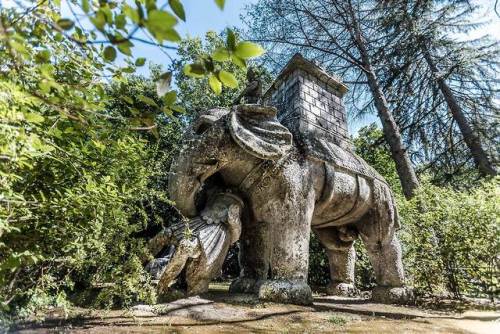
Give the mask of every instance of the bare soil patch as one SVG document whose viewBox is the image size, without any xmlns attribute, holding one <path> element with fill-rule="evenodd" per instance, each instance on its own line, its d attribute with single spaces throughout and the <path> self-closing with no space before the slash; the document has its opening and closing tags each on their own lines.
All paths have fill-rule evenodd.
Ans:
<svg viewBox="0 0 500 334">
<path fill-rule="evenodd" d="M 24 333 L 201 333 L 205 334 L 216 333 L 381 333 L 385 334 L 400 333 L 500 333 L 500 312 L 490 311 L 472 311 L 458 312 L 426 310 L 415 307 L 375 304 L 363 299 L 331 297 L 316 295 L 314 305 L 308 307 L 270 303 L 262 303 L 252 296 L 227 293 L 227 284 L 212 284 L 209 294 L 181 299 L 173 302 L 151 306 L 145 305 L 138 305 L 129 310 L 113 310 L 109 311 L 81 309 L 71 309 L 67 315 L 61 310 L 53 310 L 47 313 L 44 321 L 27 321 L 20 324 L 11 332 Z"/>
</svg>

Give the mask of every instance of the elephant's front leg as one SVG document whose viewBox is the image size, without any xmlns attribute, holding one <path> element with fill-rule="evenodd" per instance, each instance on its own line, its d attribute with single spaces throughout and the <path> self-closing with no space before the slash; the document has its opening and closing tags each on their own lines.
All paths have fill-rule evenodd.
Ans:
<svg viewBox="0 0 500 334">
<path fill-rule="evenodd" d="M 236 279 L 231 283 L 230 292 L 235 293 L 257 293 L 259 284 L 266 280 L 268 276 L 271 250 L 271 231 L 269 223 L 256 220 L 252 217 L 245 217 L 242 226 L 242 230 L 240 239 L 239 256 L 239 263 L 241 268 L 240 277 Z"/>
<path fill-rule="evenodd" d="M 328 228 L 313 229 L 323 247 L 324 247 L 329 261 L 330 277 L 330 282 L 326 288 L 328 295 L 351 296 L 356 293 L 354 278 L 356 253 L 354 247 L 354 241 L 356 238 L 356 233 L 348 233 L 352 227 L 326 227 Z"/>
<path fill-rule="evenodd" d="M 271 277 L 259 287 L 258 295 L 260 299 L 278 302 L 298 304 L 312 304 L 312 292 L 307 283 L 308 272 L 309 252 L 310 224 L 314 207 L 314 193 L 295 197 L 289 195 L 288 200 L 282 201 L 280 207 L 275 208 L 274 214 L 270 215 L 269 221 L 272 227 Z"/>
</svg>

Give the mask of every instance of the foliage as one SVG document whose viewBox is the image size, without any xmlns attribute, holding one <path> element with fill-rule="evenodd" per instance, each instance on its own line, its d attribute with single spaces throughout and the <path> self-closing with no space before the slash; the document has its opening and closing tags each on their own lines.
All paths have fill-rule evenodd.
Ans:
<svg viewBox="0 0 500 334">
<path fill-rule="evenodd" d="M 319 241 L 315 234 L 311 233 L 309 249 L 310 256 L 309 258 L 308 283 L 313 286 L 326 286 L 330 280 L 328 259 L 325 250 Z"/>
<path fill-rule="evenodd" d="M 355 147 L 355 152 L 366 161 L 369 165 L 373 167 L 381 174 L 391 187 L 392 190 L 399 194 L 402 194 L 401 186 L 398 177 L 395 164 L 391 157 L 389 149 L 383 138 L 383 131 L 374 123 L 364 127 L 359 130 L 357 136 L 352 140 Z"/>
<path fill-rule="evenodd" d="M 148 256 L 142 240 L 135 236 L 147 226 L 151 203 L 166 202 L 161 182 L 168 170 L 159 165 L 169 159 L 162 149 L 172 152 L 180 132 L 178 123 L 156 113 L 151 120 L 162 123 L 158 142 L 145 132 L 138 133 L 134 117 L 144 118 L 151 109 L 151 100 L 161 109 L 165 103 L 157 97 L 146 98 L 154 84 L 138 78 L 116 77 L 109 86 L 101 75 L 105 66 L 97 55 L 95 47 L 75 48 L 72 41 L 58 38 L 58 33 L 37 21 L 33 24 L 6 10 L 1 13 L 1 22 L 16 22 L 16 34 L 23 33 L 24 49 L 20 54 L 10 39 L 0 41 L 0 157 L 2 161 L 0 165 L 0 306 L 2 314 L 27 315 L 47 305 L 65 306 L 75 292 L 85 293 L 98 292 L 94 299 L 96 306 L 129 305 L 137 300 L 153 302 L 155 294 L 143 269 L 143 262 Z"/>
<path fill-rule="evenodd" d="M 215 62 L 221 62 L 223 66 L 225 61 L 235 65 L 241 69 L 247 68 L 247 61 L 252 58 L 258 57 L 264 53 L 264 49 L 257 44 L 246 41 L 238 41 L 238 36 L 232 29 L 227 29 L 226 40 L 224 43 L 218 42 L 215 49 L 197 56 L 196 62 L 184 65 L 183 70 L 184 74 L 193 78 L 197 78 L 206 76 L 210 87 L 216 95 L 220 95 L 222 91 L 222 86 L 233 88 L 237 88 L 238 82 L 234 74 L 218 66 Z M 214 43 L 213 36 L 210 42 Z"/>
<path fill-rule="evenodd" d="M 406 268 L 412 284 L 422 292 L 432 293 L 446 290 L 452 292 L 456 298 L 465 295 L 485 295 L 498 297 L 500 286 L 498 279 L 498 257 L 500 246 L 498 238 L 500 231 L 500 187 L 499 178 L 487 182 L 485 181 L 472 190 L 459 192 L 448 187 L 439 187 L 426 183 L 412 201 L 400 201 L 399 207 L 401 212 L 403 229 L 401 235 L 404 244 Z"/>
<path fill-rule="evenodd" d="M 205 54 L 216 54 L 226 42 L 228 31 L 223 34 L 218 34 L 214 32 L 208 32 L 205 36 L 204 42 L 199 38 L 187 38 L 180 43 L 179 42 L 178 57 L 171 65 L 169 69 L 175 78 L 175 83 L 179 92 L 178 97 L 181 104 L 193 115 L 200 111 L 215 107 L 230 107 L 238 95 L 238 90 L 224 89 L 219 94 L 215 94 L 209 87 L 208 82 L 208 78 L 201 80 L 190 77 L 184 73 L 184 67 L 188 64 L 194 62 Z M 245 82 L 246 74 L 245 69 L 229 62 L 226 62 L 221 65 L 221 70 L 233 73 L 237 81 L 241 83 Z M 262 68 L 259 68 L 260 76 L 263 81 L 270 83 L 271 79 L 269 73 Z"/>
<path fill-rule="evenodd" d="M 494 174 L 492 163 L 496 158 L 499 135 L 494 115 L 498 110 L 498 79 L 500 49 L 497 42 L 485 36 L 471 40 L 458 36 L 474 31 L 479 25 L 476 16 L 485 9 L 469 1 L 392 1 L 379 4 L 381 29 L 396 34 L 395 43 L 381 50 L 379 57 L 386 64 L 380 68 L 380 75 L 387 87 L 387 98 L 393 106 L 401 128 L 405 128 L 405 139 L 413 148 L 412 160 L 417 164 L 424 165 L 432 174 L 433 180 L 446 184 L 452 182 L 458 185 L 465 180 L 477 178 L 479 172 L 488 175 Z"/>
<path fill-rule="evenodd" d="M 0 183 L 0 311 L 18 315 L 29 314 L 47 305 L 66 305 L 68 299 L 78 292 L 77 300 L 91 296 L 96 306 L 125 306 L 139 300 L 149 302 L 154 300 L 154 292 L 143 269 L 148 254 L 142 238 L 144 228 L 150 223 L 158 224 L 170 216 L 172 208 L 165 194 L 168 165 L 180 135 L 183 119 L 177 117 L 185 111 L 177 102 L 177 93 L 169 86 L 173 74 L 155 68 L 152 75 L 157 83 L 131 74 L 147 60 L 143 58 L 134 59 L 132 51 L 135 43 L 150 43 L 164 49 L 177 49 L 163 42 L 179 42 L 180 38 L 175 29 L 178 19 L 185 20 L 186 14 L 180 0 L 171 0 L 161 7 L 154 1 L 119 2 L 73 0 L 62 3 L 58 1 L 19 1 L 14 8 L 1 7 L 0 20 Z M 214 66 L 208 75 L 233 58 L 250 59 L 263 51 L 258 45 L 234 40 L 231 59 L 212 62 Z M 216 73 L 225 85 L 234 88 L 237 84 L 230 71 Z M 225 2 L 216 0 L 216 5 L 223 9 Z M 210 55 L 203 55 L 204 59 L 212 59 Z M 62 18 L 61 13 L 72 14 Z"/>
</svg>

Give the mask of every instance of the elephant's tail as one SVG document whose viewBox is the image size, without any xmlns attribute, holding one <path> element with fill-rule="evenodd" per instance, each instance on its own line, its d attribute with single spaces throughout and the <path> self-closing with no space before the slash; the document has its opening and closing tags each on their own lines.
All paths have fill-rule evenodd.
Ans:
<svg viewBox="0 0 500 334">
<path fill-rule="evenodd" d="M 398 210 L 395 199 L 394 195 L 390 189 L 392 204 L 394 209 L 394 226 L 396 230 L 399 230 L 401 227 Z"/>
</svg>

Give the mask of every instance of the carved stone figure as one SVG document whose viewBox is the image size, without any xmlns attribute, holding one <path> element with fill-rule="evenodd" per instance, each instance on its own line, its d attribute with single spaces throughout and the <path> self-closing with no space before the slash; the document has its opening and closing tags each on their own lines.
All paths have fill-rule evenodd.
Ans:
<svg viewBox="0 0 500 334">
<path fill-rule="evenodd" d="M 247 71 L 246 78 L 247 76 L 247 84 L 243 90 L 235 100 L 233 103 L 235 105 L 239 104 L 243 102 L 249 104 L 257 104 L 261 102 L 262 94 L 262 83 L 255 69 L 250 66 Z"/>
<path fill-rule="evenodd" d="M 242 275 L 231 284 L 231 292 L 255 292 L 262 300 L 307 304 L 312 302 L 311 290 L 307 283 L 309 251 L 309 235 L 312 228 L 326 249 L 330 264 L 332 281 L 328 290 L 333 293 L 344 293 L 353 289 L 354 259 L 353 241 L 358 235 L 365 244 L 374 269 L 378 285 L 373 294 L 375 298 L 385 301 L 404 301 L 410 296 L 405 288 L 400 246 L 395 234 L 399 224 L 393 196 L 385 180 L 365 162 L 349 150 L 320 137 L 309 137 L 306 145 L 277 120 L 277 108 L 252 104 L 234 106 L 232 110 L 214 109 L 201 116 L 185 134 L 179 156 L 173 163 L 169 180 L 169 195 L 183 215 L 194 220 L 203 215 L 202 210 L 212 205 L 205 198 L 213 185 L 229 190 L 246 204 L 241 215 L 240 262 Z"/>
<path fill-rule="evenodd" d="M 407 302 L 412 292 L 405 288 L 400 246 L 395 233 L 399 223 L 393 196 L 385 180 L 364 161 L 353 153 L 347 131 L 346 115 L 341 99 L 347 88 L 338 79 L 297 54 L 288 63 L 267 92 L 262 96 L 262 85 L 251 68 L 248 73 L 248 85 L 234 103 L 238 104 L 243 97 L 247 104 L 236 105 L 231 109 L 212 109 L 201 115 L 185 133 L 179 157 L 172 163 L 168 186 L 170 198 L 189 221 L 188 228 L 182 222 L 166 230 L 151 241 L 151 248 L 157 252 L 170 242 L 176 245 L 175 251 L 149 265 L 149 269 L 159 278 L 160 293 L 166 290 L 185 265 L 189 294 L 205 292 L 211 279 L 218 274 L 229 246 L 240 237 L 240 277 L 232 283 L 230 291 L 256 293 L 263 300 L 308 304 L 312 302 L 311 290 L 307 284 L 310 230 L 314 232 L 326 250 L 329 259 L 331 282 L 327 288 L 329 294 L 348 295 L 354 292 L 354 242 L 358 237 L 364 242 L 373 267 L 378 285 L 373 292 L 373 299 L 385 302 Z M 276 108 L 258 103 L 272 104 Z"/>
<path fill-rule="evenodd" d="M 167 256 L 151 261 L 146 268 L 158 282 L 158 291 L 160 295 L 167 294 L 169 287 L 185 267 L 186 270 L 187 294 L 194 295 L 207 292 L 209 282 L 219 274 L 230 245 L 239 239 L 241 232 L 241 223 L 240 216 L 243 203 L 239 197 L 229 192 L 216 192 L 212 190 L 206 205 L 199 215 L 190 219 L 188 223 L 181 221 L 165 229 L 155 236 L 149 243 L 149 248 L 154 255 L 158 254 L 166 245 L 170 245 L 174 248 L 168 252 Z"/>
</svg>

